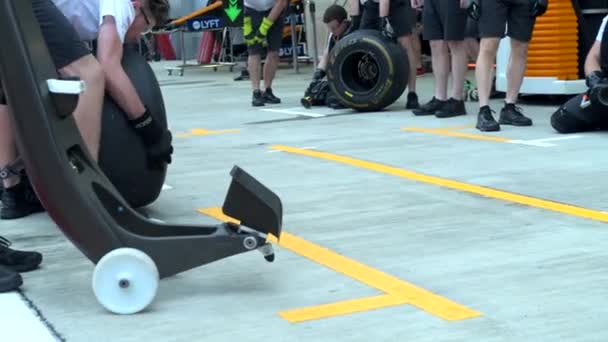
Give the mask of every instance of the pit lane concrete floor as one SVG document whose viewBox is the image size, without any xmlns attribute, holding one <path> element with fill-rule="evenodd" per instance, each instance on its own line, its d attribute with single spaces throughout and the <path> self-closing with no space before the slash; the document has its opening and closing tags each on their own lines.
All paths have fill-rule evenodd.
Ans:
<svg viewBox="0 0 608 342">
<path fill-rule="evenodd" d="M 147 210 L 153 217 L 172 222 L 217 223 L 219 218 L 212 209 L 221 206 L 230 179 L 229 171 L 236 163 L 276 192 L 283 200 L 285 237 L 276 248 L 276 262 L 267 264 L 258 251 L 236 256 L 162 280 L 157 298 L 147 311 L 130 317 L 108 314 L 96 301 L 91 290 L 92 266 L 43 213 L 20 220 L 1 222 L 1 234 L 13 240 L 15 248 L 40 250 L 45 257 L 42 269 L 24 275 L 23 293 L 60 337 L 68 341 L 560 341 L 605 341 L 608 337 L 608 310 L 604 303 L 608 293 L 608 244 L 605 133 L 560 136 L 550 128 L 549 117 L 556 105 L 522 104 L 524 111 L 535 120 L 533 128 L 504 126 L 499 133 L 480 133 L 474 129 L 476 103 L 466 104 L 470 115 L 454 118 L 417 117 L 403 109 L 404 97 L 384 112 L 361 114 L 324 108 L 302 109 L 298 101 L 310 79 L 311 69 L 303 67 L 299 76 L 289 69 L 281 69 L 273 89 L 284 103 L 252 109 L 249 82 L 234 82 L 228 70 L 187 69 L 184 77 L 166 75 L 163 62 L 153 64 L 162 86 L 176 149 L 163 196 Z M 429 75 L 419 78 L 418 88 L 422 103 L 430 98 L 434 81 Z M 16 324 L 6 310 L 0 315 L 5 324 Z M 493 108 L 498 111 L 502 100 L 493 100 Z"/>
</svg>

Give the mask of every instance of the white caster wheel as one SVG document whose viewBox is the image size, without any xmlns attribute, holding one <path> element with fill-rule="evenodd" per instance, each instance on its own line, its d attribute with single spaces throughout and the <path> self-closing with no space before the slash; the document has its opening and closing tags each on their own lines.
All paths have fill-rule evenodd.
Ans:
<svg viewBox="0 0 608 342">
<path fill-rule="evenodd" d="M 243 241 L 244 247 L 248 250 L 252 250 L 258 247 L 258 243 L 256 239 L 252 236 L 247 236 Z"/>
<path fill-rule="evenodd" d="M 93 291 L 99 303 L 108 310 L 116 314 L 133 314 L 141 311 L 151 304 L 157 293 L 159 282 L 159 273 L 155 263 L 148 255 L 141 251 L 131 248 L 120 248 L 112 251 L 103 256 L 97 264 L 94 271 L 92 282 Z"/>
</svg>

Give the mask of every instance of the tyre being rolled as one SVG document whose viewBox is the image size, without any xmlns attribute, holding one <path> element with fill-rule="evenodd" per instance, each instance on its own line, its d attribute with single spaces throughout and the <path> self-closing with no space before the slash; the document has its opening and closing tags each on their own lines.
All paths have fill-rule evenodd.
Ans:
<svg viewBox="0 0 608 342">
<path fill-rule="evenodd" d="M 130 206 L 137 208 L 152 204 L 159 196 L 166 176 L 167 168 L 151 168 L 147 160 L 146 149 L 141 139 L 130 125 L 126 113 L 106 94 L 103 105 L 102 128 L 99 156 L 99 165 L 101 169 Z M 160 86 L 152 69 L 146 60 L 139 53 L 136 49 L 129 46 L 124 49 L 122 65 L 144 104 L 149 108 L 153 117 L 163 128 L 167 128 L 167 120 L 164 101 Z"/>
<path fill-rule="evenodd" d="M 397 44 L 386 39 L 378 30 L 358 30 L 346 36 L 337 42 L 330 52 L 327 76 L 331 90 L 343 105 L 361 111 L 373 111 L 380 110 L 394 103 L 403 93 L 406 89 L 409 77 L 409 63 L 406 52 Z"/>
</svg>

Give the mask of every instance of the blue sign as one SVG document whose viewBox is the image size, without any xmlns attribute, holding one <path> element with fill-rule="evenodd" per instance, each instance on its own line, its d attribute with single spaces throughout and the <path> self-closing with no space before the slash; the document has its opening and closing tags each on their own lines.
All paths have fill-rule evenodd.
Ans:
<svg viewBox="0 0 608 342">
<path fill-rule="evenodd" d="M 204 17 L 199 17 L 191 19 L 187 21 L 187 30 L 190 32 L 195 32 L 221 29 L 225 27 L 224 18 L 220 17 L 202 16 Z"/>
<path fill-rule="evenodd" d="M 283 44 L 279 50 L 279 57 L 289 57 L 293 56 L 293 48 L 292 44 Z M 299 43 L 297 46 L 297 56 L 305 56 L 305 43 Z"/>
</svg>

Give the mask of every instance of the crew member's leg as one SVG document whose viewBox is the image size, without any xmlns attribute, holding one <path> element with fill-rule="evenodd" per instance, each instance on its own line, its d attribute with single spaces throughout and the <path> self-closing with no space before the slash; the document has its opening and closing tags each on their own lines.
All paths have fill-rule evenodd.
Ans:
<svg viewBox="0 0 608 342">
<path fill-rule="evenodd" d="M 529 41 L 531 40 L 535 19 L 529 15 L 531 11 L 532 2 L 525 0 L 509 0 L 512 6 L 508 19 L 508 30 L 507 34 L 511 40 L 511 49 L 509 62 L 507 70 L 507 92 L 505 101 L 505 105 L 501 111 L 500 116 L 499 123 L 520 126 L 532 126 L 532 120 L 524 116 L 520 108 L 515 106 L 517 101 L 527 65 L 527 60 Z"/>
<path fill-rule="evenodd" d="M 82 137 L 92 158 L 97 160 L 101 127 L 101 121 L 102 101 L 104 93 L 104 79 L 102 69 L 80 40 L 78 34 L 63 15 L 50 0 L 32 0 L 33 12 L 40 26 L 42 34 L 51 57 L 60 74 L 67 76 L 77 76 L 86 83 L 87 90 L 80 96 L 76 109 L 73 115 Z M 2 207 L 0 211 L 0 219 L 16 219 L 43 210 L 36 196 L 26 178 L 24 182 L 18 174 L 4 180 L 5 189 L 2 194 Z M 0 134 L 2 140 L 0 146 L 0 167 L 4 168 L 15 162 L 17 155 L 14 136 L 7 108 L 0 110 Z"/>
<path fill-rule="evenodd" d="M 407 53 L 409 65 L 408 91 L 405 109 L 415 109 L 419 107 L 418 97 L 416 93 L 417 70 L 416 61 L 416 52 L 413 45 L 412 28 L 414 24 L 409 20 L 413 17 L 411 11 L 413 11 L 408 1 L 403 0 L 392 0 L 390 5 L 389 14 L 389 20 L 400 45 Z"/>
<path fill-rule="evenodd" d="M 266 103 L 277 104 L 282 101 L 272 93 L 272 83 L 275 77 L 279 62 L 279 52 L 282 41 L 284 14 L 277 19 L 275 24 L 268 30 L 267 40 L 268 44 L 266 62 L 264 66 L 264 82 L 265 90 L 263 94 L 264 100 Z M 297 51 L 293 51 L 293 53 L 297 53 Z"/>
<path fill-rule="evenodd" d="M 102 68 L 80 39 L 78 34 L 69 22 L 50 0 L 33 0 L 34 13 L 39 23 L 44 39 L 54 63 L 62 76 L 77 76 L 86 83 L 86 91 L 81 94 L 76 108 L 73 115 L 82 137 L 92 158 L 97 162 L 101 132 L 101 117 L 103 100 L 105 92 L 105 82 Z"/>
<path fill-rule="evenodd" d="M 423 39 L 428 40 L 431 50 L 431 56 L 433 75 L 435 80 L 434 95 L 430 101 L 412 112 L 416 115 L 433 115 L 445 105 L 447 98 L 447 87 L 449 72 L 449 55 L 448 46 L 444 38 L 445 31 L 440 12 L 441 9 L 440 2 L 444 0 L 427 0 L 422 12 L 423 30 Z"/>
<path fill-rule="evenodd" d="M 475 73 L 479 99 L 479 110 L 476 127 L 482 131 L 500 131 L 500 126 L 496 121 L 492 114 L 492 110 L 489 105 L 489 96 L 491 91 L 493 78 L 493 65 L 496 57 L 499 41 L 505 34 L 508 13 L 509 9 L 503 1 L 483 1 L 478 26 L 480 37 L 481 38 Z"/>
<path fill-rule="evenodd" d="M 459 1 L 445 0 L 441 0 L 440 5 L 442 20 L 444 31 L 444 39 L 449 49 L 451 61 L 452 86 L 451 95 L 442 108 L 436 112 L 436 116 L 442 118 L 452 117 L 466 114 L 465 104 L 463 99 L 464 91 L 464 82 L 467 69 L 467 52 L 465 44 L 465 33 L 467 17 L 466 9 L 460 7 Z"/>
<path fill-rule="evenodd" d="M 467 21 L 465 32 L 465 42 L 467 53 L 468 61 L 475 63 L 478 57 L 479 51 L 479 31 L 477 27 L 478 25 L 477 21 L 469 17 Z"/>
<path fill-rule="evenodd" d="M 261 57 L 263 50 L 261 44 L 248 45 L 248 56 L 247 65 L 253 90 L 252 101 L 252 106 L 264 106 L 265 101 L 264 100 L 263 95 L 260 89 L 261 67 Z M 259 12 L 249 7 L 245 7 L 244 12 L 245 18 L 249 17 L 251 21 L 251 27 L 249 28 L 252 32 L 256 32 L 264 17 L 264 12 Z"/>
</svg>

